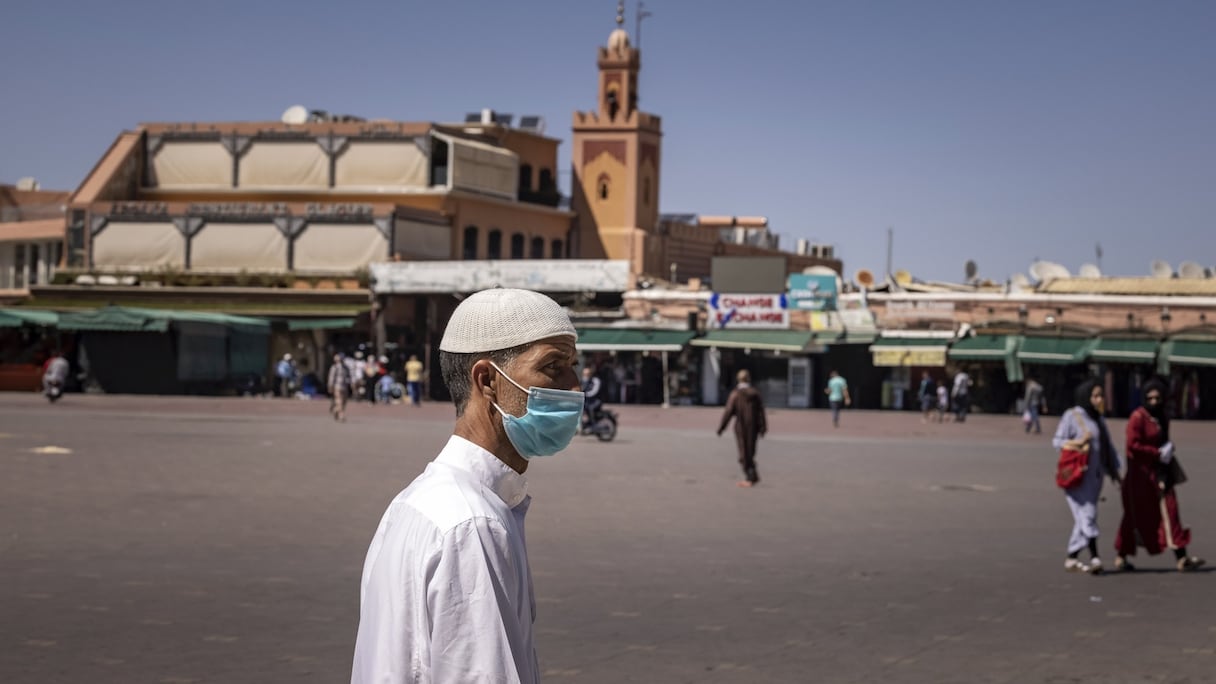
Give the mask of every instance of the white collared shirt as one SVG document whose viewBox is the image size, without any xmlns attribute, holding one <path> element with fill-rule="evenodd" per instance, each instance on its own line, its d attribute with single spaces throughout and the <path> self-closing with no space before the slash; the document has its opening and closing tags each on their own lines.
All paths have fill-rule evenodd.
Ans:
<svg viewBox="0 0 1216 684">
<path fill-rule="evenodd" d="M 491 453 L 455 435 L 425 471 L 390 503 L 371 542 L 362 574 L 359 622 L 351 684 L 436 684 L 460 682 L 533 683 L 540 681 L 533 637 L 535 606 L 523 524 L 530 501 L 526 480 Z"/>
</svg>

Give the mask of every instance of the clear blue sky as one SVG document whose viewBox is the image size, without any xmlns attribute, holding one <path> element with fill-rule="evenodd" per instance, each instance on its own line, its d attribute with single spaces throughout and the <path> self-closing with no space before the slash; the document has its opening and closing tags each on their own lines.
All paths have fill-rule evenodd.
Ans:
<svg viewBox="0 0 1216 684">
<path fill-rule="evenodd" d="M 982 276 L 1003 280 L 1038 256 L 1077 270 L 1101 241 L 1106 273 L 1144 275 L 1153 257 L 1216 266 L 1216 3 L 1209 0 L 1007 0 L 837 0 L 832 2 L 649 0 L 643 32 L 642 108 L 662 116 L 665 130 L 662 211 L 767 216 L 786 244 L 803 237 L 835 245 L 850 275 L 859 267 L 883 270 L 886 229 L 895 229 L 895 265 L 924 278 L 961 280 L 965 259 L 976 259 Z M 273 120 L 290 104 L 399 120 L 452 121 L 482 107 L 547 117 L 549 134 L 564 139 L 562 166 L 568 168 L 571 111 L 593 108 L 596 93 L 595 50 L 614 26 L 615 2 L 609 0 L 285 1 L 45 0 L 5 5 L 0 31 L 0 182 L 34 175 L 48 188 L 74 189 L 117 134 L 144 121 Z M 631 1 L 626 28 L 634 31 Z"/>
</svg>

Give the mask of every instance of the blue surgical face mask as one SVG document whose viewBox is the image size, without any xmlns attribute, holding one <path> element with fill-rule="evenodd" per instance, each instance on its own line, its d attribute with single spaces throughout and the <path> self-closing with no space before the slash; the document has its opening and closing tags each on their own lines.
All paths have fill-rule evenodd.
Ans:
<svg viewBox="0 0 1216 684">
<path fill-rule="evenodd" d="M 528 395 L 526 413 L 522 416 L 514 416 L 504 411 L 497 403 L 493 404 L 502 415 L 507 437 L 520 455 L 526 459 L 555 454 L 568 446 L 579 429 L 584 401 L 584 392 L 534 387 L 525 389 L 511 378 L 495 364 L 491 363 L 503 377 Z"/>
</svg>

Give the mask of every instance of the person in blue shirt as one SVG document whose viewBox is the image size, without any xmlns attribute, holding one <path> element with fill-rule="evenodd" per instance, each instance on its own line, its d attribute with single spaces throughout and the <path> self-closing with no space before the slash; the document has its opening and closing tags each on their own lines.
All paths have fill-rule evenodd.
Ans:
<svg viewBox="0 0 1216 684">
<path fill-rule="evenodd" d="M 834 427 L 839 427 L 839 418 L 841 407 L 851 405 L 851 399 L 848 388 L 847 381 L 834 369 L 829 372 L 829 380 L 824 392 L 828 397 L 832 412 L 832 418 Z"/>
</svg>

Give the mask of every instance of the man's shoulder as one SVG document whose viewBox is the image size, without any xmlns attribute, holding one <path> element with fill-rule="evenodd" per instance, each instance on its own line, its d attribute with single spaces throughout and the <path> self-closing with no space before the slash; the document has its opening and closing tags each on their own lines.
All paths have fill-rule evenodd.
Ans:
<svg viewBox="0 0 1216 684">
<path fill-rule="evenodd" d="M 394 499 L 392 506 L 400 516 L 419 516 L 431 522 L 441 534 L 470 521 L 480 519 L 503 520 L 505 505 L 492 491 L 488 491 L 465 472 L 447 465 L 432 462 L 423 473 Z"/>
</svg>

